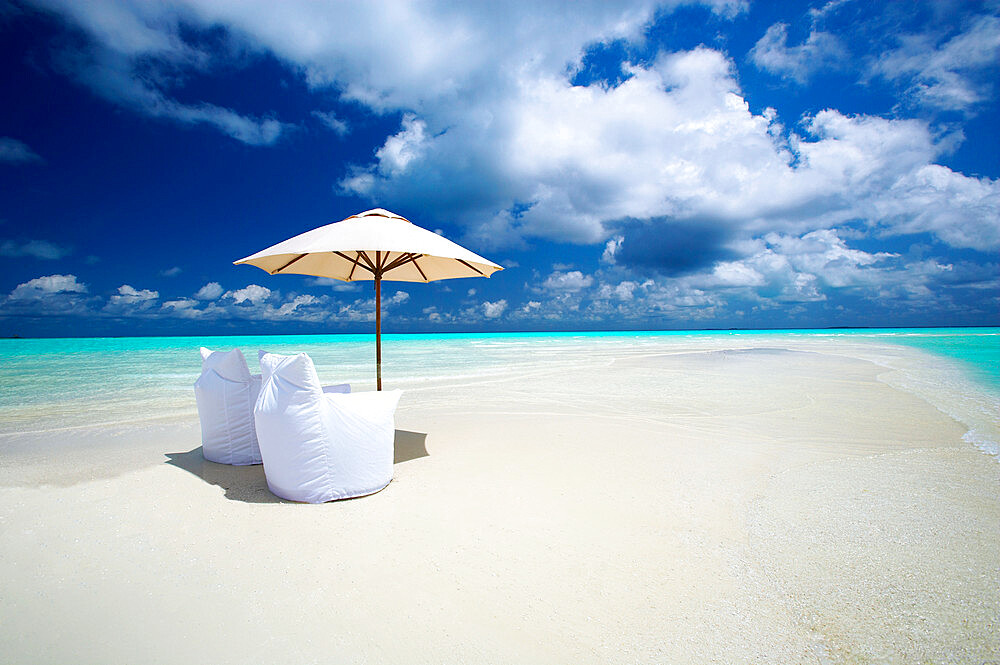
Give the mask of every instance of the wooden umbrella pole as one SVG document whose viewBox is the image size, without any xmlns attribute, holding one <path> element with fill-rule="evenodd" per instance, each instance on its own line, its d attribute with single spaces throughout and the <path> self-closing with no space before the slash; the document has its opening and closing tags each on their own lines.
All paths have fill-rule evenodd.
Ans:
<svg viewBox="0 0 1000 665">
<path fill-rule="evenodd" d="M 380 290 L 381 276 L 376 272 L 375 279 L 376 305 L 376 350 L 377 372 L 377 390 L 382 391 L 381 366 L 381 331 Z"/>
</svg>

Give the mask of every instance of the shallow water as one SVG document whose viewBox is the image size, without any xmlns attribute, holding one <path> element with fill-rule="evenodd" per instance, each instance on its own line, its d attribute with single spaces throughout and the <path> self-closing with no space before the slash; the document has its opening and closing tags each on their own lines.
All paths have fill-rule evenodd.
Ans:
<svg viewBox="0 0 1000 665">
<path fill-rule="evenodd" d="M 884 382 L 918 395 L 968 427 L 967 441 L 996 456 L 1000 444 L 1000 328 L 929 329 L 539 333 L 407 335 L 383 335 L 383 380 L 386 387 L 415 390 L 442 382 L 463 383 L 515 376 L 573 361 L 582 352 L 589 358 L 618 359 L 637 356 L 745 348 L 790 348 L 837 354 L 848 353 L 885 367 Z M 254 369 L 258 348 L 280 353 L 307 352 L 313 359 L 323 383 L 350 382 L 356 390 L 374 389 L 374 352 L 372 335 L 264 336 L 23 339 L 0 339 L 0 434 L 48 431 L 66 428 L 197 419 L 192 385 L 200 372 L 199 346 L 223 350 L 241 348 Z"/>
</svg>

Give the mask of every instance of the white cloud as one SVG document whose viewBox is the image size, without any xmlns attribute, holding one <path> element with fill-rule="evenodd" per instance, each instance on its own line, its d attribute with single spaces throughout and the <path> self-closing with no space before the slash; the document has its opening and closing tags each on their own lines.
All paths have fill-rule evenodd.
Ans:
<svg viewBox="0 0 1000 665">
<path fill-rule="evenodd" d="M 319 299 L 309 294 L 303 294 L 295 297 L 289 302 L 282 304 L 276 311 L 277 315 L 283 317 L 295 314 L 300 308 L 317 303 Z"/>
<path fill-rule="evenodd" d="M 206 314 L 205 310 L 198 309 L 198 301 L 188 298 L 182 298 L 163 302 L 160 309 L 160 311 L 169 315 L 187 319 L 202 319 Z"/>
<path fill-rule="evenodd" d="M 106 99 L 152 117 L 170 119 L 183 124 L 208 124 L 239 141 L 252 145 L 266 145 L 275 143 L 288 126 L 272 118 L 253 118 L 207 102 L 182 103 L 164 93 L 188 71 L 208 71 L 213 63 L 210 54 L 186 41 L 181 34 L 183 24 L 192 25 L 197 16 L 195 3 L 179 2 L 149 3 L 140 0 L 111 3 L 82 3 L 71 0 L 32 0 L 38 6 L 66 17 L 86 32 L 93 41 L 88 50 L 65 50 L 59 60 L 62 69 Z"/>
<path fill-rule="evenodd" d="M 350 125 L 344 120 L 337 117 L 335 113 L 328 111 L 317 111 L 312 111 L 312 115 L 321 121 L 324 125 L 338 136 L 342 138 L 346 136 L 350 133 Z"/>
<path fill-rule="evenodd" d="M 580 290 L 589 287 L 593 282 L 593 277 L 584 274 L 579 270 L 575 271 L 565 272 L 554 271 L 541 285 L 543 289 L 558 291 L 567 291 L 571 292 Z"/>
<path fill-rule="evenodd" d="M 530 300 L 525 305 L 520 308 L 519 312 L 523 314 L 529 314 L 538 310 L 541 308 L 542 304 L 540 301 Z"/>
<path fill-rule="evenodd" d="M 418 119 L 412 114 L 406 114 L 403 119 L 401 131 L 387 139 L 384 144 L 376 153 L 379 171 L 382 175 L 392 177 L 405 173 L 410 163 L 422 156 L 427 141 L 426 130 L 426 123 Z"/>
<path fill-rule="evenodd" d="M 614 288 L 613 292 L 616 297 L 621 300 L 632 300 L 634 296 L 633 294 L 639 285 L 633 281 L 623 281 Z"/>
<path fill-rule="evenodd" d="M 505 299 L 501 299 L 494 302 L 484 301 L 481 306 L 483 314 L 487 319 L 495 319 L 500 317 L 507 308 L 508 304 Z"/>
<path fill-rule="evenodd" d="M 506 78 L 525 66 L 559 72 L 578 60 L 586 44 L 638 38 L 656 11 L 690 3 L 686 0 L 635 0 L 611 3 L 595 0 L 567 4 L 556 0 L 515 0 L 503 3 L 319 3 L 308 0 L 285 0 L 278 11 L 268 0 L 238 2 L 121 0 L 114 3 L 85 3 L 72 0 L 32 0 L 36 5 L 62 15 L 89 35 L 94 43 L 88 52 L 64 56 L 64 69 L 104 97 L 155 117 L 166 117 L 185 123 L 207 123 L 243 142 L 255 144 L 272 143 L 289 127 L 275 119 L 248 117 L 206 102 L 181 103 L 167 94 L 189 71 L 210 72 L 216 64 L 211 53 L 184 35 L 186 31 L 224 28 L 230 54 L 269 52 L 301 73 L 310 87 L 338 90 L 343 99 L 366 105 L 378 113 L 407 109 L 420 115 L 425 106 L 469 108 L 466 98 L 492 91 L 502 96 Z M 718 14 L 731 17 L 747 6 L 746 0 L 705 0 Z M 391 35 L 392 39 L 378 39 L 372 35 Z"/>
<path fill-rule="evenodd" d="M 889 233 L 932 233 L 951 246 L 975 249 L 986 252 L 995 251 L 1000 245 L 1000 181 L 962 176 L 945 167 L 937 165 L 924 165 L 898 179 L 882 196 L 874 197 L 871 203 L 873 210 L 872 216 L 883 221 Z"/>
<path fill-rule="evenodd" d="M 935 136 L 925 121 L 846 116 L 829 108 L 803 120 L 804 134 L 785 140 L 773 109 L 755 116 L 741 95 L 729 61 L 720 52 L 701 48 L 688 52 L 664 54 L 650 67 L 629 66 L 631 78 L 617 86 L 572 86 L 566 77 L 529 73 L 487 118 L 473 114 L 442 132 L 429 129 L 455 112 L 427 118 L 419 150 L 405 161 L 405 169 L 374 164 L 354 170 L 353 178 L 364 184 L 353 188 L 389 205 L 424 204 L 465 221 L 478 244 L 487 246 L 531 236 L 584 243 L 605 242 L 604 262 L 613 261 L 621 245 L 615 225 L 622 219 L 698 220 L 735 233 L 751 235 L 766 228 L 799 233 L 863 219 L 889 233 L 907 233 L 916 226 L 907 223 L 926 209 L 893 194 L 954 145 L 954 136 Z M 969 198 L 959 207 L 943 189 L 926 189 L 935 209 L 954 211 L 962 226 L 978 230 L 955 233 L 940 225 L 926 225 L 946 243 L 964 242 L 963 237 L 991 238 L 995 220 L 988 202 L 1000 186 L 996 180 L 970 178 L 938 166 L 966 188 Z M 892 217 L 879 216 L 892 207 Z"/>
<path fill-rule="evenodd" d="M 398 305 L 407 302 L 410 296 L 407 292 L 401 291 L 396 291 L 389 299 L 382 299 L 382 307 Z"/>
<path fill-rule="evenodd" d="M 727 55 L 707 47 L 659 55 L 652 63 L 623 65 L 626 80 L 615 86 L 600 80 L 586 87 L 570 84 L 588 46 L 617 39 L 638 42 L 655 13 L 668 11 L 679 3 L 546 2 L 366 5 L 285 1 L 280 12 L 263 0 L 236 3 L 123 1 L 113 4 L 43 0 L 81 26 L 102 46 L 67 68 L 101 93 L 143 112 L 189 122 L 206 122 L 250 143 L 276 140 L 285 127 L 206 104 L 182 104 L 168 96 L 163 82 L 187 71 L 211 71 L 212 57 L 182 37 L 181 25 L 225 27 L 234 46 L 250 52 L 268 52 L 301 73 L 317 91 L 334 91 L 375 111 L 402 113 L 401 127 L 385 140 L 369 162 L 354 164 L 339 186 L 385 205 L 429 210 L 427 223 L 462 223 L 480 247 L 515 245 L 531 238 L 604 245 L 606 265 L 621 264 L 620 248 L 629 242 L 628 220 L 669 229 L 678 221 L 714 228 L 721 242 L 747 242 L 769 231 L 792 236 L 860 221 L 883 234 L 931 233 L 944 243 L 986 251 L 997 248 L 997 180 L 966 177 L 934 162 L 956 145 L 956 135 L 937 136 L 925 122 L 845 115 L 831 108 L 802 119 L 800 133 L 786 133 L 775 110 L 752 113 Z M 884 77 L 915 76 L 930 90 L 941 87 L 951 72 L 982 71 L 996 61 L 995 20 L 981 19 L 962 35 L 936 43 L 928 59 L 906 41 L 879 66 Z M 803 44 L 789 47 L 785 28 L 774 25 L 755 54 L 790 75 L 804 77 L 816 62 L 830 63 L 838 45 L 815 27 Z M 710 2 L 718 13 L 732 16 L 744 3 Z M 755 282 L 754 274 L 732 271 L 717 280 Z M 838 6 L 835 1 L 812 13 L 815 21 Z M 372 40 L 371 35 L 391 35 L 393 40 Z"/>
<path fill-rule="evenodd" d="M 45 161 L 26 144 L 18 140 L 8 137 L 0 137 L 0 163 L 11 163 L 15 164 L 34 163 L 41 163 Z"/>
<path fill-rule="evenodd" d="M 195 300 L 190 298 L 182 298 L 166 301 L 162 305 L 163 309 L 186 310 L 197 307 L 199 303 Z"/>
<path fill-rule="evenodd" d="M 251 284 L 244 288 L 233 291 L 228 291 L 222 296 L 225 298 L 231 298 L 237 304 L 248 302 L 257 305 L 270 298 L 272 293 L 270 289 L 256 284 Z"/>
<path fill-rule="evenodd" d="M 223 289 L 218 282 L 209 282 L 204 285 L 194 294 L 194 298 L 200 300 L 217 300 L 223 293 Z"/>
<path fill-rule="evenodd" d="M 126 284 L 119 287 L 118 294 L 110 297 L 109 302 L 113 304 L 133 304 L 146 303 L 158 299 L 159 295 L 158 291 L 146 289 L 138 289 Z"/>
<path fill-rule="evenodd" d="M 87 286 L 78 282 L 76 276 L 69 274 L 65 275 L 57 274 L 33 279 L 18 285 L 8 297 L 12 300 L 28 300 L 41 299 L 55 294 L 76 293 L 87 293 Z"/>
<path fill-rule="evenodd" d="M 766 282 L 764 275 L 750 265 L 743 261 L 724 261 L 716 264 L 712 270 L 711 279 L 718 287 L 755 287 L 764 286 Z"/>
<path fill-rule="evenodd" d="M 967 110 L 986 99 L 987 93 L 991 90 L 1000 58 L 1000 19 L 996 16 L 979 16 L 964 32 L 939 43 L 939 36 L 932 33 L 900 36 L 898 47 L 882 54 L 870 67 L 870 75 L 880 75 L 890 80 L 899 81 L 907 85 L 907 94 L 917 103 L 944 110 Z M 994 71 L 994 76 L 982 77 L 983 72 Z"/>
<path fill-rule="evenodd" d="M 180 274 L 183 270 L 178 266 L 174 266 L 164 270 L 159 273 L 163 276 L 168 277 L 174 277 Z"/>
<path fill-rule="evenodd" d="M 776 75 L 789 78 L 800 84 L 806 83 L 813 73 L 820 69 L 835 67 L 847 57 L 846 51 L 837 38 L 829 33 L 813 29 L 804 43 L 797 46 L 788 46 L 788 25 L 783 22 L 772 25 L 750 51 L 750 58 L 759 68 Z"/>
<path fill-rule="evenodd" d="M 111 295 L 103 311 L 113 314 L 131 314 L 150 310 L 160 296 L 157 291 L 146 289 L 137 289 L 129 285 L 125 284 L 118 288 L 118 294 Z"/>
<path fill-rule="evenodd" d="M 34 258 L 46 260 L 55 260 L 63 258 L 71 253 L 69 249 L 44 240 L 28 240 L 19 243 L 11 240 L 6 240 L 0 246 L 0 256 L 13 257 L 29 256 Z"/>
<path fill-rule="evenodd" d="M 720 322 L 719 317 L 743 316 L 746 311 L 781 310 L 783 318 L 811 312 L 827 312 L 831 321 L 839 320 L 835 308 L 849 302 L 867 302 L 863 311 L 893 310 L 905 315 L 933 306 L 936 311 L 962 311 L 960 290 L 996 289 L 1000 281 L 998 266 L 955 265 L 930 258 L 916 258 L 885 251 L 868 252 L 851 246 L 847 238 L 864 237 L 849 229 L 823 229 L 799 234 L 773 232 L 739 245 L 739 259 L 718 261 L 685 275 L 638 280 L 629 268 L 614 264 L 574 280 L 582 288 L 571 290 L 550 289 L 524 285 L 529 302 L 511 309 L 510 317 L 521 321 L 628 322 L 645 324 L 652 320 L 689 326 L 693 322 Z"/>
<path fill-rule="evenodd" d="M 615 258 L 618 251 L 620 250 L 624 237 L 620 235 L 613 237 L 606 242 L 604 250 L 601 257 L 601 262 L 609 264 L 613 264 L 616 262 Z"/>
</svg>

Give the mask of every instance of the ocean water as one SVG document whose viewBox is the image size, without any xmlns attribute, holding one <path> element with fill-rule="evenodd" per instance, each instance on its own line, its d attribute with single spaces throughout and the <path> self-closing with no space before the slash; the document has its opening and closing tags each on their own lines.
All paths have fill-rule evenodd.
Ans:
<svg viewBox="0 0 1000 665">
<path fill-rule="evenodd" d="M 385 387 L 415 389 L 441 382 L 470 381 L 528 373 L 555 366 L 578 353 L 604 354 L 608 357 L 715 350 L 722 348 L 781 347 L 820 352 L 846 352 L 885 367 L 881 380 L 919 396 L 968 427 L 967 441 L 996 456 L 1000 439 L 1000 328 L 906 329 L 461 334 L 383 335 L 383 380 Z M 258 348 L 280 353 L 306 352 L 313 358 L 323 383 L 350 382 L 356 391 L 374 389 L 374 335 L 261 336 L 25 339 L 0 339 L 0 436 L 98 426 L 197 419 L 192 385 L 200 373 L 199 346 L 215 350 L 242 349 L 253 372 Z"/>
</svg>

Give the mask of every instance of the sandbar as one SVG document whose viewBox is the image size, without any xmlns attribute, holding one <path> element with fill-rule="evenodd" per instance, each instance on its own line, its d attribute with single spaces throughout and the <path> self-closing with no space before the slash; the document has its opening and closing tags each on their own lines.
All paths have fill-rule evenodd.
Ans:
<svg viewBox="0 0 1000 665">
<path fill-rule="evenodd" d="M 406 392 L 398 412 L 395 476 L 385 491 L 360 499 L 311 506 L 282 501 L 267 492 L 262 467 L 229 467 L 203 461 L 196 418 L 135 428 L 66 431 L 0 438 L 0 654 L 10 663 L 507 663 L 978 663 L 995 661 L 1000 650 L 1000 463 L 961 439 L 966 428 L 923 399 L 891 385 L 886 368 L 833 345 L 827 348 L 696 348 L 676 353 L 610 349 L 489 377 L 435 382 Z"/>
</svg>

